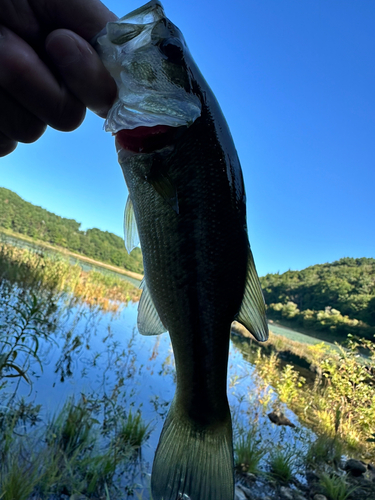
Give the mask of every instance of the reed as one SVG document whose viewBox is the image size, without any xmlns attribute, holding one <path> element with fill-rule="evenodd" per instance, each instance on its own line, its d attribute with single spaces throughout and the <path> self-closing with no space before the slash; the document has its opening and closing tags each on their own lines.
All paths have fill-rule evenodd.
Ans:
<svg viewBox="0 0 375 500">
<path fill-rule="evenodd" d="M 125 303 L 139 300 L 141 291 L 129 282 L 119 277 L 106 275 L 97 271 L 84 272 L 78 264 L 71 264 L 60 256 L 32 252 L 28 250 L 17 248 L 5 243 L 0 243 L 0 280 L 6 280 L 12 283 L 17 283 L 20 287 L 35 290 L 42 290 L 54 294 L 56 301 L 61 293 L 68 293 L 91 306 L 97 306 L 104 310 L 117 311 Z"/>
</svg>

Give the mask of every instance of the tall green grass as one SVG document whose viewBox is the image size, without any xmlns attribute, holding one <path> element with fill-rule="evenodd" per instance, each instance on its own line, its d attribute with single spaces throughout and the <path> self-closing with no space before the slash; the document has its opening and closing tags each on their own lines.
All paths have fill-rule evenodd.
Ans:
<svg viewBox="0 0 375 500">
<path fill-rule="evenodd" d="M 98 306 L 104 310 L 116 311 L 122 303 L 139 300 L 141 291 L 129 282 L 119 277 L 106 275 L 96 271 L 84 272 L 77 264 L 73 265 L 63 258 L 40 253 L 36 253 L 23 249 L 18 248 L 0 242 L 0 280 L 6 280 L 12 283 L 16 283 L 23 288 L 47 292 L 57 297 L 59 293 L 65 292 L 90 305 Z"/>
<path fill-rule="evenodd" d="M 343 444 L 348 452 L 363 458 L 375 458 L 375 444 L 371 438 L 375 431 L 375 385 L 374 381 L 375 367 L 375 344 L 367 340 L 349 338 L 346 348 L 338 347 L 337 351 L 326 349 L 322 350 L 317 346 L 310 346 L 311 354 L 318 373 L 314 384 L 307 384 L 306 381 L 292 365 L 283 365 L 275 352 L 270 357 L 258 350 L 255 360 L 256 372 L 260 386 L 269 387 L 271 391 L 275 391 L 282 402 L 287 404 L 299 417 L 319 434 L 334 437 Z M 368 356 L 364 364 L 359 354 L 360 350 L 366 350 Z"/>
<path fill-rule="evenodd" d="M 144 443 L 148 437 L 147 427 L 138 411 L 135 417 L 130 410 L 125 418 L 108 432 L 104 432 L 103 421 L 98 415 L 98 406 L 89 398 L 83 396 L 78 402 L 71 397 L 59 412 L 46 424 L 40 425 L 33 433 L 29 427 L 23 429 L 14 404 L 11 425 L 3 427 L 0 432 L 2 455 L 0 471 L 0 498 L 26 500 L 31 498 L 50 499 L 66 495 L 84 495 L 88 497 L 119 499 L 123 498 L 126 487 L 125 475 L 133 466 L 134 454 Z M 124 432 L 126 428 L 131 430 L 131 439 L 125 439 Z"/>
</svg>

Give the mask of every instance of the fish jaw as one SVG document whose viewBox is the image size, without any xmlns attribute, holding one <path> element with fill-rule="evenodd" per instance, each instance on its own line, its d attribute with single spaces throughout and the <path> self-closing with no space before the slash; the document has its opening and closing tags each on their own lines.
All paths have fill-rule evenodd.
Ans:
<svg viewBox="0 0 375 500">
<path fill-rule="evenodd" d="M 201 103 L 199 97 L 194 93 L 191 78 L 184 59 L 190 60 L 191 57 L 181 32 L 166 18 L 160 2 L 154 1 L 115 22 L 109 22 L 104 33 L 99 34 L 93 44 L 104 64 L 116 82 L 118 89 L 118 97 L 108 114 L 105 124 L 105 130 L 114 133 L 124 129 L 128 130 L 140 127 L 153 127 L 160 125 L 174 127 L 187 126 L 194 122 L 201 114 Z"/>
</svg>

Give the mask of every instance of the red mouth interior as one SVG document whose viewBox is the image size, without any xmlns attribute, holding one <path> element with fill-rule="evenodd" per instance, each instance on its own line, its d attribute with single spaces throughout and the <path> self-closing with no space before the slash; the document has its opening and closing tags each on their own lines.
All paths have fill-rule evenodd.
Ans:
<svg viewBox="0 0 375 500">
<path fill-rule="evenodd" d="M 122 130 L 116 134 L 117 145 L 126 150 L 138 153 L 149 153 L 172 144 L 175 137 L 177 128 L 164 125 L 158 125 L 153 127 L 146 127 L 142 126 L 134 129 Z"/>
</svg>

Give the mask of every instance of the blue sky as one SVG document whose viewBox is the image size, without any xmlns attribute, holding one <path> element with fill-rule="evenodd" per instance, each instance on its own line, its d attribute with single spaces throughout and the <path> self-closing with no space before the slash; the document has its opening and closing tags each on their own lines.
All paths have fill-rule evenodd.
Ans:
<svg viewBox="0 0 375 500">
<path fill-rule="evenodd" d="M 303 268 L 313 264 L 333 261 L 345 256 L 358 257 L 375 257 L 374 217 L 375 213 L 375 2 L 371 0 L 265 0 L 201 1 L 164 0 L 163 4 L 168 16 L 183 32 L 194 58 L 216 95 L 230 126 L 243 168 L 247 194 L 249 235 L 259 274 Z M 77 131 L 62 133 L 49 129 L 36 144 L 20 145 L 14 153 L 0 160 L 0 185 L 16 192 L 24 199 L 58 214 L 82 222 L 82 228 L 96 227 L 122 235 L 123 214 L 127 193 L 115 152 L 113 138 L 102 130 L 103 121 L 88 111 L 86 120 Z M 105 4 L 120 17 L 142 4 L 136 1 L 106 0 Z"/>
</svg>

